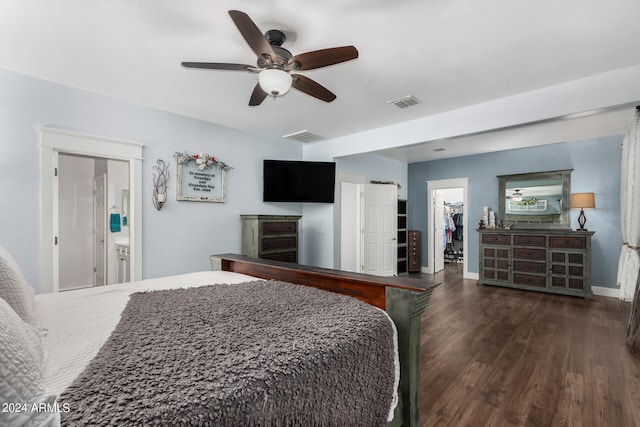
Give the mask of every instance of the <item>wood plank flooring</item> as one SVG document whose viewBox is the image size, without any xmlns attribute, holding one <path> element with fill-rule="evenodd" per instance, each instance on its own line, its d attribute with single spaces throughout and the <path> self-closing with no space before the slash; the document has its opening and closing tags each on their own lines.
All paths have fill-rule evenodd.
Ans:
<svg viewBox="0 0 640 427">
<path fill-rule="evenodd" d="M 596 297 L 592 300 L 479 285 L 472 280 L 462 280 L 462 264 L 453 264 L 437 275 L 436 280 L 443 283 L 434 290 L 431 300 L 421 319 L 421 426 L 534 426 L 627 427 L 640 426 L 640 356 L 631 354 L 624 343 L 630 305 L 614 298 Z"/>
</svg>

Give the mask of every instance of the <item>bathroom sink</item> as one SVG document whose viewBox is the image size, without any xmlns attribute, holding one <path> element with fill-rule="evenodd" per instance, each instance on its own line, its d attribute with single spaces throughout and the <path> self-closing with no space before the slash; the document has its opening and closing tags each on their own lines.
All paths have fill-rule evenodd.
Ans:
<svg viewBox="0 0 640 427">
<path fill-rule="evenodd" d="M 129 247 L 129 237 L 117 237 L 113 240 L 116 245 Z"/>
</svg>

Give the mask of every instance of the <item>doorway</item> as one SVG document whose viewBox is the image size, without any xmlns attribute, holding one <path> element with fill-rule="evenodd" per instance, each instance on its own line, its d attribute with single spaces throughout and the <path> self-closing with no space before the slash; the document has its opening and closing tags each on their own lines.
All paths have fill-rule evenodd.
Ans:
<svg viewBox="0 0 640 427">
<path fill-rule="evenodd" d="M 340 269 L 344 271 L 353 272 L 362 272 L 361 249 L 361 204 L 362 184 L 352 183 L 354 182 L 340 181 L 340 188 Z"/>
<path fill-rule="evenodd" d="M 119 243 L 126 244 L 129 240 L 129 230 L 125 214 L 128 210 L 124 194 L 128 194 L 130 181 L 128 163 L 120 160 L 91 157 L 58 152 L 58 240 L 59 290 L 67 290 L 118 283 L 118 266 L 117 247 Z M 129 277 L 123 277 L 121 281 L 129 281 Z M 111 222 L 111 216 L 116 215 Z"/>
<path fill-rule="evenodd" d="M 464 249 L 463 245 L 464 229 L 464 215 L 463 188 L 457 187 L 437 190 L 433 190 L 442 193 L 442 205 L 443 219 L 442 223 L 443 231 L 440 242 L 442 242 L 442 255 L 444 267 L 451 271 L 458 271 L 462 273 L 462 265 L 464 258 Z"/>
<path fill-rule="evenodd" d="M 468 263 L 468 215 L 465 215 L 464 209 L 468 206 L 468 178 L 431 181 L 427 182 L 427 272 L 433 274 L 443 270 L 447 264 L 456 265 L 461 271 L 464 278 L 469 278 Z M 458 226 L 454 222 L 458 220 Z"/>
<path fill-rule="evenodd" d="M 141 224 L 142 200 L 142 178 L 141 174 L 142 144 L 113 140 L 51 128 L 41 128 L 42 189 L 41 194 L 42 217 L 41 240 L 42 286 L 44 292 L 56 292 L 65 288 L 64 284 L 60 286 L 61 250 L 61 226 L 60 195 L 60 157 L 69 156 L 81 157 L 93 159 L 96 163 L 101 162 L 108 168 L 108 162 L 114 162 L 127 173 L 126 177 L 129 236 L 129 248 L 130 272 L 128 280 L 140 280 L 142 276 L 142 228 Z M 88 238 L 93 245 L 93 230 Z M 93 216 L 93 195 L 90 203 Z M 113 200 L 118 200 L 118 195 L 114 193 Z M 93 258 L 93 247 L 88 251 Z M 90 184 L 93 188 L 93 177 Z M 108 278 L 110 272 L 106 271 Z"/>
<path fill-rule="evenodd" d="M 339 176 L 340 186 L 340 269 L 344 271 L 359 272 L 382 276 L 397 276 L 397 186 L 380 184 L 365 184 L 365 176 L 341 172 Z"/>
</svg>

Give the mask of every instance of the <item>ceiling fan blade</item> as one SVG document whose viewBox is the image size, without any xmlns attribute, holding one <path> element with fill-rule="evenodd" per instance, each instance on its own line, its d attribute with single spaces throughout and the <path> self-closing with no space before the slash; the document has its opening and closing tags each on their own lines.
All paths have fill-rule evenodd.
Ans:
<svg viewBox="0 0 640 427">
<path fill-rule="evenodd" d="M 262 33 L 249 16 L 243 12 L 235 10 L 229 10 L 229 14 L 240 32 L 251 48 L 255 52 L 258 57 L 265 55 L 270 56 L 272 60 L 275 60 L 275 54 L 271 46 Z"/>
<path fill-rule="evenodd" d="M 261 104 L 267 96 L 267 94 L 260 86 L 258 82 L 255 87 L 253 91 L 249 102 L 249 106 L 257 106 Z"/>
<path fill-rule="evenodd" d="M 244 71 L 248 71 L 256 68 L 250 65 L 229 63 L 218 63 L 196 62 L 182 62 L 182 66 L 188 68 L 213 69 L 221 70 Z"/>
<path fill-rule="evenodd" d="M 295 56 L 290 61 L 290 63 L 297 63 L 296 69 L 301 70 L 310 70 L 336 64 L 358 58 L 358 51 L 353 45 L 333 48 L 325 49 L 303 53 Z"/>
<path fill-rule="evenodd" d="M 336 99 L 336 95 L 334 94 L 323 86 L 311 79 L 299 74 L 292 74 L 293 79 L 292 86 L 293 87 L 309 95 L 317 98 L 326 102 L 331 102 Z"/>
</svg>

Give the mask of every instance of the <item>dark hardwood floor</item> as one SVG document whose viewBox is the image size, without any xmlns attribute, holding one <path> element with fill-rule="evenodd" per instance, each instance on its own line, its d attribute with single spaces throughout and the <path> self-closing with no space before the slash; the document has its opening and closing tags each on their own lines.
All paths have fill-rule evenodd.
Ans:
<svg viewBox="0 0 640 427">
<path fill-rule="evenodd" d="M 606 426 L 625 427 L 640 426 L 640 356 L 631 354 L 624 343 L 630 305 L 614 298 L 596 297 L 592 300 L 487 286 L 477 286 L 474 280 L 462 280 L 462 264 L 452 264 L 436 276 L 436 280 L 443 283 L 435 289 L 421 320 L 421 425 L 430 426 Z"/>
</svg>

